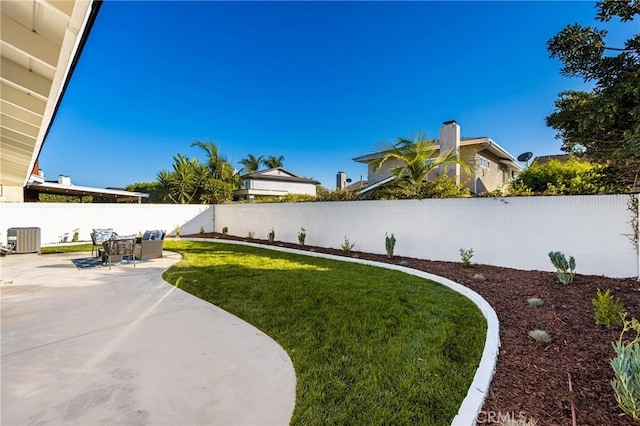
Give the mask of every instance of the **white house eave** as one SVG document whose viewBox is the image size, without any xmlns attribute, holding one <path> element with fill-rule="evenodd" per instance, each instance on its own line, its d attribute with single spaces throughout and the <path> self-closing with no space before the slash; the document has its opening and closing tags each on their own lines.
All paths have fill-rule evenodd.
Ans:
<svg viewBox="0 0 640 426">
<path fill-rule="evenodd" d="M 362 189 L 362 190 L 358 192 L 358 195 L 360 195 L 368 192 L 387 183 L 392 181 L 396 179 L 396 175 L 392 175 L 390 176 Z"/>
<path fill-rule="evenodd" d="M 0 4 L 0 108 L 0 184 L 10 186 L 23 186 L 27 184 L 71 72 L 93 11 L 98 6 L 94 0 L 71 0 L 65 1 L 43 0 L 3 0 Z"/>
<path fill-rule="evenodd" d="M 38 190 L 41 192 L 47 192 L 47 190 L 55 190 L 56 193 L 67 192 L 73 194 L 96 195 L 127 197 L 149 198 L 149 193 L 135 192 L 123 190 L 90 187 L 74 185 L 67 185 L 54 182 L 40 182 L 35 179 L 31 180 L 27 183 L 27 187 Z"/>
</svg>

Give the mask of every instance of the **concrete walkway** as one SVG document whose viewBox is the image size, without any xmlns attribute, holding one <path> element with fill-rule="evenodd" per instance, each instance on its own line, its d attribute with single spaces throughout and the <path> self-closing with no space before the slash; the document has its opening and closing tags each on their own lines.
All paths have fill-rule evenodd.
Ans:
<svg viewBox="0 0 640 426">
<path fill-rule="evenodd" d="M 79 270 L 71 263 L 71 258 L 88 257 L 88 253 L 45 255 L 28 254 L 12 255 L 0 259 L 1 329 L 1 425 L 59 424 L 92 425 L 283 425 L 289 424 L 295 401 L 295 375 L 291 361 L 282 348 L 262 332 L 233 316 L 164 282 L 161 273 L 181 258 L 175 253 L 165 252 L 165 257 L 141 264 Z"/>
</svg>

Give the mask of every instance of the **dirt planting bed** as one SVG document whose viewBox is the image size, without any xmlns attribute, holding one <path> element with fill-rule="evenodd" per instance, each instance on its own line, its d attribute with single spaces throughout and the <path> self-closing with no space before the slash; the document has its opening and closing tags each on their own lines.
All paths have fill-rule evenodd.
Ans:
<svg viewBox="0 0 640 426">
<path fill-rule="evenodd" d="M 240 240 L 397 264 L 404 261 L 408 267 L 445 277 L 471 288 L 484 297 L 495 310 L 499 318 L 501 346 L 496 372 L 479 420 L 480 424 L 490 424 L 497 412 L 537 419 L 539 425 L 572 425 L 572 411 L 578 425 L 603 425 L 638 426 L 618 408 L 610 383 L 612 372 L 608 361 L 614 356 L 611 342 L 618 338 L 620 332 L 595 325 L 591 300 L 595 297 L 597 289 L 610 289 L 621 301 L 631 315 L 640 319 L 640 283 L 635 279 L 616 279 L 597 276 L 576 275 L 573 285 L 563 286 L 557 280 L 554 273 L 539 271 L 526 271 L 486 265 L 475 265 L 465 268 L 458 263 L 396 257 L 389 259 L 386 255 L 365 253 L 356 251 L 346 254 L 339 249 L 303 246 L 297 244 L 224 236 L 218 233 L 191 235 L 197 237 Z M 548 345 L 538 342 L 528 336 L 528 332 L 534 329 L 546 330 L 553 339 Z M 539 307 L 531 306 L 527 300 L 536 296 L 545 302 Z"/>
</svg>

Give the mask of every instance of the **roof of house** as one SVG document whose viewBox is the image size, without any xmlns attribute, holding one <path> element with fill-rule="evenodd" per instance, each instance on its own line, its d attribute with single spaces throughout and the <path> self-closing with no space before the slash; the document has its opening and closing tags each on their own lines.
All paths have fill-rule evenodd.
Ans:
<svg viewBox="0 0 640 426">
<path fill-rule="evenodd" d="M 460 146 L 465 147 L 477 145 L 481 146 L 477 151 L 486 150 L 491 152 L 499 158 L 503 164 L 507 165 L 516 170 L 521 170 L 521 166 L 517 162 L 515 158 L 505 149 L 488 137 L 474 137 L 472 138 L 466 137 L 460 139 Z M 376 152 L 353 158 L 353 161 L 364 163 L 367 163 L 377 158 L 381 157 L 384 153 L 384 151 Z M 437 148 L 439 148 L 439 141 L 435 140 Z"/>
<path fill-rule="evenodd" d="M 544 164 L 552 160 L 560 161 L 561 162 L 565 162 L 569 160 L 570 158 L 569 154 L 558 154 L 554 155 L 538 156 L 533 159 L 532 164 Z"/>
<path fill-rule="evenodd" d="M 368 186 L 368 181 L 364 180 L 360 180 L 355 182 L 354 182 L 344 188 L 347 191 L 351 192 L 360 190 Z"/>
<path fill-rule="evenodd" d="M 246 174 L 240 177 L 243 179 L 262 180 L 281 181 L 303 183 L 307 183 L 315 185 L 320 185 L 319 181 L 313 179 L 305 178 L 299 176 L 283 168 L 278 167 Z"/>
<path fill-rule="evenodd" d="M 149 198 L 149 193 L 133 192 L 120 189 L 104 188 L 97 188 L 73 185 L 68 185 L 53 181 L 36 180 L 30 179 L 25 188 L 31 190 L 43 193 L 77 196 L 94 196 L 108 198 L 112 198 L 118 201 L 138 201 L 142 198 Z"/>
</svg>

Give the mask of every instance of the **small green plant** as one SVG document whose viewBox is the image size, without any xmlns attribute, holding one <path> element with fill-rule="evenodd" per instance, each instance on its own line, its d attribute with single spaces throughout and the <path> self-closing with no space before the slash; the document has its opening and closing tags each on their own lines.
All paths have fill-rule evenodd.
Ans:
<svg viewBox="0 0 640 426">
<path fill-rule="evenodd" d="M 305 246 L 306 232 L 305 228 L 301 227 L 299 232 L 298 233 L 298 240 L 300 245 Z"/>
<path fill-rule="evenodd" d="M 554 252 L 553 251 L 548 253 L 549 258 L 556 269 L 557 270 L 556 275 L 559 281 L 564 285 L 568 285 L 572 283 L 575 275 L 575 268 L 576 264 L 573 256 L 570 256 L 568 262 L 564 254 L 558 251 Z"/>
<path fill-rule="evenodd" d="M 72 242 L 78 242 L 79 238 L 79 229 L 74 229 L 73 231 Z"/>
<path fill-rule="evenodd" d="M 544 303 L 544 301 L 540 298 L 536 297 L 532 297 L 527 300 L 530 305 L 534 307 L 539 307 L 543 305 Z"/>
<path fill-rule="evenodd" d="M 228 233 L 228 226 L 227 228 L 226 226 L 222 228 L 222 234 L 226 236 Z"/>
<path fill-rule="evenodd" d="M 270 232 L 268 234 L 268 241 L 270 242 L 274 242 L 275 238 L 275 233 L 273 227 Z"/>
<path fill-rule="evenodd" d="M 626 313 L 621 316 L 623 324 L 623 329 L 617 342 L 613 342 L 613 348 L 617 356 L 611 360 L 610 364 L 614 372 L 614 377 L 611 383 L 619 407 L 634 420 L 640 420 L 640 321 L 634 318 L 627 320 Z M 635 337 L 630 340 L 625 340 L 625 334 L 628 332 L 635 332 Z"/>
<path fill-rule="evenodd" d="M 175 225 L 174 230 L 176 238 L 177 237 L 181 236 L 180 235 L 180 227 L 179 225 Z"/>
<path fill-rule="evenodd" d="M 468 249 L 460 248 L 461 264 L 464 267 L 469 267 L 472 265 L 471 260 L 474 254 L 473 249 Z"/>
<path fill-rule="evenodd" d="M 351 243 L 345 235 L 345 237 L 344 241 L 341 247 L 343 252 L 346 254 L 350 253 L 350 252 L 353 248 L 355 245 L 355 243 Z"/>
<path fill-rule="evenodd" d="M 622 315 L 626 312 L 618 297 L 614 297 L 610 292 L 610 288 L 603 293 L 598 287 L 596 298 L 592 298 L 592 304 L 594 308 L 595 325 L 603 325 L 610 329 L 611 328 L 619 327 L 623 325 Z"/>
<path fill-rule="evenodd" d="M 199 234 L 204 234 L 205 232 L 204 228 L 205 227 L 201 226 L 199 232 Z"/>
<path fill-rule="evenodd" d="M 552 340 L 551 336 L 545 330 L 535 329 L 530 331 L 529 331 L 528 335 L 533 339 L 539 342 L 546 343 L 550 343 Z"/>
<path fill-rule="evenodd" d="M 253 231 L 249 231 L 247 237 L 249 239 L 253 239 L 255 236 L 255 232 Z"/>
<path fill-rule="evenodd" d="M 389 237 L 385 232 L 385 247 L 387 254 L 388 258 L 392 258 L 393 257 L 396 240 L 394 234 L 392 233 Z"/>
</svg>

